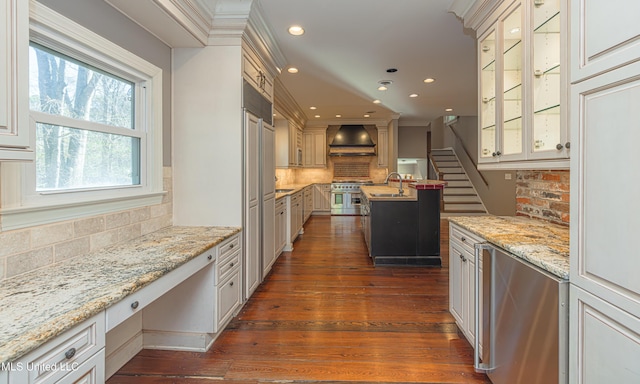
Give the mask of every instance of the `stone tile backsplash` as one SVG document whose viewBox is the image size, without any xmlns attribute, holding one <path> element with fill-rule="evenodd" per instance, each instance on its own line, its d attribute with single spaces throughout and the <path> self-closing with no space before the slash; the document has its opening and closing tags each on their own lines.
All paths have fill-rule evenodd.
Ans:
<svg viewBox="0 0 640 384">
<path fill-rule="evenodd" d="M 534 171 L 516 171 L 516 215 L 539 219 L 563 225 L 569 225 L 570 217 L 570 171 L 548 171 L 536 170 Z"/>
<path fill-rule="evenodd" d="M 170 167 L 164 167 L 163 186 L 167 193 L 164 197 L 161 204 L 90 217 L 4 232 L 0 232 L 0 280 L 11 277 L 37 269 L 46 267 L 54 263 L 73 258 L 86 256 L 93 251 L 147 234 L 172 225 L 172 175 Z"/>
</svg>

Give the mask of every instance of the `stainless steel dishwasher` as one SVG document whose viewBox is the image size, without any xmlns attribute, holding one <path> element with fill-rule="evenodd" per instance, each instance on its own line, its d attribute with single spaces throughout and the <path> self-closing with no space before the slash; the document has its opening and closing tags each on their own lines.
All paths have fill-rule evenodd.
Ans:
<svg viewBox="0 0 640 384">
<path fill-rule="evenodd" d="M 477 371 L 486 373 L 494 384 L 521 383 L 533 384 L 568 383 L 568 282 L 502 250 L 486 243 L 476 244 L 475 335 L 481 335 L 483 342 L 482 357 L 479 351 L 479 337 L 475 338 L 474 364 Z M 479 283 L 479 257 L 482 251 L 482 292 Z M 482 313 L 483 321 L 483 329 L 479 329 L 478 313 Z M 482 295 L 482 308 L 480 308 L 480 295 Z"/>
</svg>

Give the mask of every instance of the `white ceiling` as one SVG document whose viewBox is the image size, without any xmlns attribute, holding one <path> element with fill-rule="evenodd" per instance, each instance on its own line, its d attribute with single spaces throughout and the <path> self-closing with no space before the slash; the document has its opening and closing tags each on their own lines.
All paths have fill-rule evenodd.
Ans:
<svg viewBox="0 0 640 384">
<path fill-rule="evenodd" d="M 465 31 L 461 21 L 447 11 L 453 0 L 257 0 L 256 6 L 263 16 L 289 66 L 296 66 L 300 73 L 290 74 L 284 70 L 280 76 L 281 81 L 306 114 L 310 122 L 321 120 L 331 123 L 342 123 L 346 120 L 362 120 L 365 113 L 373 111 L 371 119 L 390 119 L 393 114 L 400 114 L 399 125 L 425 125 L 437 117 L 448 114 L 467 116 L 477 114 L 477 86 L 475 40 L 471 32 Z M 298 37 L 288 35 L 287 28 L 295 23 L 305 28 L 305 34 Z M 380 80 L 393 80 L 387 91 L 377 91 Z M 429 85 L 422 82 L 427 76 L 437 80 Z M 386 73 L 387 68 L 398 68 L 397 73 Z M 383 104 L 372 104 L 373 99 L 380 99 Z M 418 98 L 409 98 L 410 93 L 418 93 Z M 453 108 L 453 112 L 445 112 L 445 108 Z M 312 106 L 318 107 L 315 111 L 308 109 Z"/>
</svg>

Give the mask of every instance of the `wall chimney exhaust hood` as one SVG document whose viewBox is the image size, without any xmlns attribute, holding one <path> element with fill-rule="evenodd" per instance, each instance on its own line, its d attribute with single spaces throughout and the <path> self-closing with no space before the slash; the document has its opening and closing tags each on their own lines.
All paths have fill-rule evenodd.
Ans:
<svg viewBox="0 0 640 384">
<path fill-rule="evenodd" d="M 329 154 L 332 156 L 376 156 L 375 146 L 366 128 L 362 125 L 342 125 L 337 132 L 331 144 L 329 145 L 330 149 Z"/>
</svg>

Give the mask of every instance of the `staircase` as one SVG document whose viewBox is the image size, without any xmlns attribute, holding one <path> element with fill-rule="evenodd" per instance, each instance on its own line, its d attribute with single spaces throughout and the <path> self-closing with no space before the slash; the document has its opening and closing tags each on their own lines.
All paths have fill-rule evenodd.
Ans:
<svg viewBox="0 0 640 384">
<path fill-rule="evenodd" d="M 477 215 L 486 214 L 487 212 L 485 207 L 468 177 L 461 165 L 457 157 L 452 149 L 438 149 L 431 152 L 432 158 L 436 166 L 440 173 L 440 179 L 448 183 L 443 192 L 444 207 L 442 211 L 443 216 L 462 215 Z"/>
</svg>

